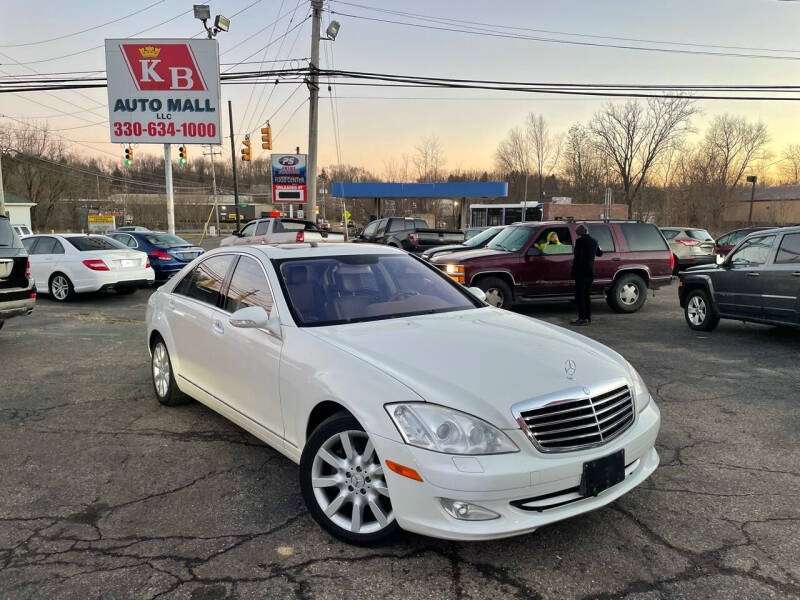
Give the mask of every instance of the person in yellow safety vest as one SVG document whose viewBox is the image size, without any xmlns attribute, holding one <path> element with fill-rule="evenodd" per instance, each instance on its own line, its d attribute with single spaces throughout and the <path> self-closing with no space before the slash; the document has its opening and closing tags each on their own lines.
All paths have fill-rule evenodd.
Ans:
<svg viewBox="0 0 800 600">
<path fill-rule="evenodd" d="M 547 236 L 544 242 L 543 242 L 538 246 L 543 252 L 549 245 L 555 245 L 559 246 L 563 245 L 559 240 L 556 232 L 552 230 Z"/>
</svg>

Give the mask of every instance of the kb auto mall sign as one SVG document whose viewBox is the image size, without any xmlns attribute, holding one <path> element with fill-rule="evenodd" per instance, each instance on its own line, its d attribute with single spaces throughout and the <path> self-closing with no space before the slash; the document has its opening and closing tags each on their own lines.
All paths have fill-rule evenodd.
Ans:
<svg viewBox="0 0 800 600">
<path fill-rule="evenodd" d="M 219 65 L 218 46 L 216 40 L 148 39 L 118 39 L 105 41 L 106 64 L 110 118 L 111 141 L 125 143 L 192 144 L 221 144 L 220 113 Z"/>
</svg>

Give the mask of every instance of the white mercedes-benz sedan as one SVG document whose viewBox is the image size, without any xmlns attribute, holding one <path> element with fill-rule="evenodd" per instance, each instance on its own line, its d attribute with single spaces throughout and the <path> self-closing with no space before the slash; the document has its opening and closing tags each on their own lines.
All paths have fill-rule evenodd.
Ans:
<svg viewBox="0 0 800 600">
<path fill-rule="evenodd" d="M 22 241 L 29 255 L 30 271 L 39 291 L 49 293 L 53 300 L 60 302 L 68 301 L 78 293 L 112 289 L 121 294 L 133 293 L 139 288 L 152 285 L 156 277 L 146 253 L 132 249 L 106 236 L 71 233 L 26 236 Z"/>
<path fill-rule="evenodd" d="M 148 299 L 147 332 L 155 393 L 162 404 L 175 405 L 194 397 L 299 463 L 300 489 L 312 517 L 331 534 L 351 543 L 376 543 L 400 528 L 435 537 L 463 540 L 492 539 L 534 531 L 537 527 L 602 507 L 637 486 L 655 470 L 660 460 L 654 447 L 661 415 L 640 375 L 623 357 L 601 344 L 551 324 L 484 304 L 480 290 L 469 290 L 419 259 L 387 246 L 334 244 L 243 247 L 218 248 L 195 260 Z"/>
</svg>

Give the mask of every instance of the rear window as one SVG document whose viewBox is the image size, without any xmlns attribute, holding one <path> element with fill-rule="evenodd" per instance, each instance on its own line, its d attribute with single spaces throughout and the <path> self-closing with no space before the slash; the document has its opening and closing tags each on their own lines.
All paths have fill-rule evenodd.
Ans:
<svg viewBox="0 0 800 600">
<path fill-rule="evenodd" d="M 317 229 L 315 225 L 311 222 L 307 221 L 291 220 L 282 220 L 280 221 L 282 228 L 282 230 L 287 232 L 306 231 L 316 231 Z"/>
<path fill-rule="evenodd" d="M 679 230 L 671 230 L 663 229 L 661 230 L 664 236 L 667 240 L 672 240 L 678 236 Z"/>
<path fill-rule="evenodd" d="M 172 248 L 170 247 L 184 246 L 189 245 L 188 242 L 177 236 L 169 234 L 148 234 L 143 236 L 148 243 L 158 246 Z"/>
<path fill-rule="evenodd" d="M 0 218 L 0 247 L 22 248 L 23 247 L 19 239 L 8 220 L 4 218 Z"/>
<path fill-rule="evenodd" d="M 127 246 L 110 238 L 103 236 L 70 236 L 65 238 L 70 244 L 80 251 L 93 251 L 100 250 L 123 249 L 127 249 Z"/>
<path fill-rule="evenodd" d="M 703 241 L 713 241 L 713 239 L 710 235 L 706 230 L 698 229 L 687 229 L 686 232 L 689 237 L 696 240 Z"/>
<path fill-rule="evenodd" d="M 659 251 L 668 249 L 665 241 L 658 228 L 651 224 L 645 223 L 621 223 L 620 228 L 627 242 L 630 251 Z"/>
</svg>

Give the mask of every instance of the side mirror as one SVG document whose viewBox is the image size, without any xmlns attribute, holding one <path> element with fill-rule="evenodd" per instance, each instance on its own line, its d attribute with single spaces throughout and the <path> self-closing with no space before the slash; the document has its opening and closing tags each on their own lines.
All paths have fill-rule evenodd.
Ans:
<svg viewBox="0 0 800 600">
<path fill-rule="evenodd" d="M 232 233 L 233 237 L 234 236 L 240 237 L 240 231 L 238 229 L 234 229 Z"/>
<path fill-rule="evenodd" d="M 468 290 L 471 294 L 480 300 L 484 302 L 486 301 L 486 295 L 484 291 L 480 288 L 476 287 L 469 287 Z"/>
<path fill-rule="evenodd" d="M 725 261 L 725 257 L 719 254 L 717 254 L 716 257 L 716 264 L 718 265 L 722 265 Z"/>
<path fill-rule="evenodd" d="M 233 313 L 229 319 L 229 323 L 234 327 L 239 328 L 266 328 L 269 320 L 269 315 L 263 307 L 257 306 L 252 306 L 240 309 Z"/>
<path fill-rule="evenodd" d="M 533 256 L 542 256 L 543 254 L 542 250 L 534 245 L 527 250 L 526 256 L 530 257 Z"/>
</svg>

